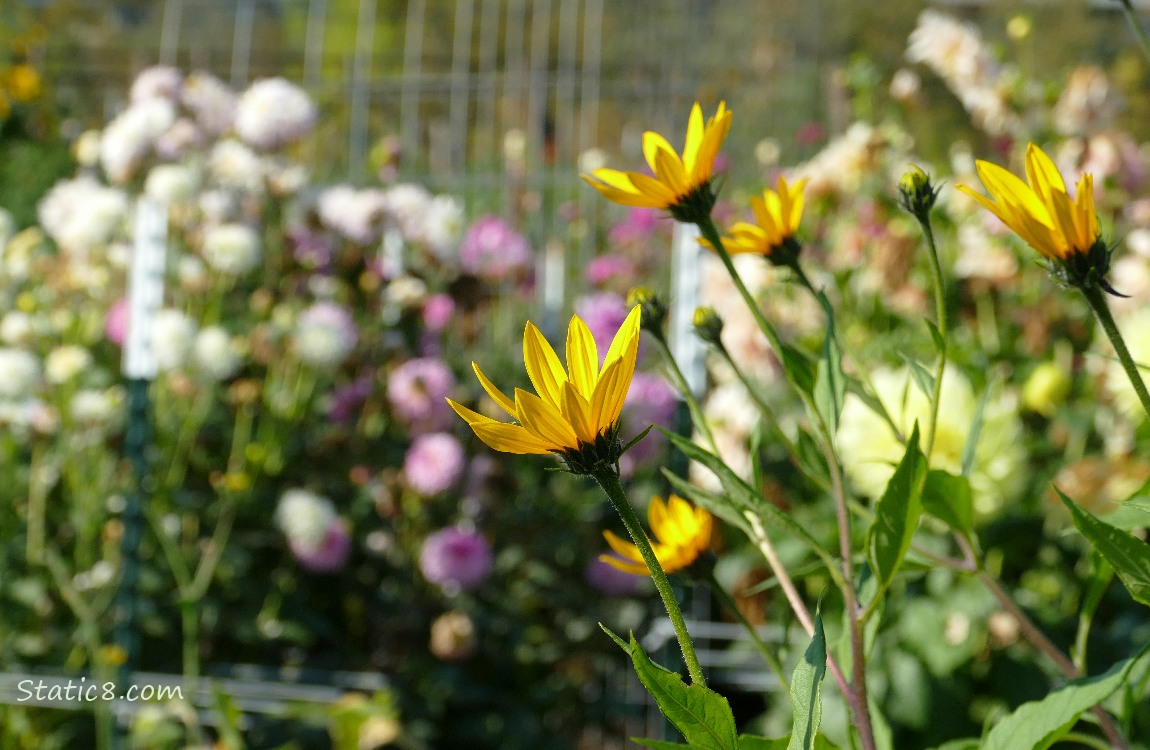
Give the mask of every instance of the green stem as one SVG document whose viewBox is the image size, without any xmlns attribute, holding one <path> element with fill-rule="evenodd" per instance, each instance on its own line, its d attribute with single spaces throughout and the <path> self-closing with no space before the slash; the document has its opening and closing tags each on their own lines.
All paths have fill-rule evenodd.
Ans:
<svg viewBox="0 0 1150 750">
<path fill-rule="evenodd" d="M 1150 40 L 1138 19 L 1132 4 L 1131 0 L 1119 0 L 1123 7 L 1124 13 L 1130 26 L 1136 37 L 1141 50 L 1149 62 L 1150 60 Z"/>
<path fill-rule="evenodd" d="M 788 692 L 790 688 L 789 680 L 778 657 L 774 653 L 760 637 L 756 629 L 747 619 L 740 610 L 732 596 L 718 581 L 712 571 L 709 576 L 709 582 L 713 591 L 715 592 L 722 603 L 736 618 L 748 633 L 764 661 L 774 674 L 783 692 Z"/>
<path fill-rule="evenodd" d="M 197 694 L 200 671 L 199 644 L 199 623 L 197 601 L 182 594 L 179 604 L 181 617 L 182 643 L 182 668 L 185 688 L 188 690 L 189 700 L 194 701 Z"/>
<path fill-rule="evenodd" d="M 773 412 L 755 386 L 732 358 L 726 348 L 719 343 L 716 348 L 720 354 L 732 369 L 749 394 L 759 407 L 761 413 L 791 456 L 797 460 L 799 455 L 797 447 L 786 434 Z M 811 477 L 813 481 L 820 484 L 823 489 L 828 489 L 820 477 Z"/>
<path fill-rule="evenodd" d="M 683 397 L 687 405 L 694 423 L 707 441 L 712 451 L 718 456 L 718 449 L 712 432 L 706 420 L 700 404 L 690 388 L 674 356 L 662 335 L 653 335 L 668 366 L 668 372 L 673 385 Z"/>
<path fill-rule="evenodd" d="M 938 415 L 940 406 L 942 385 L 948 354 L 948 330 L 945 283 L 943 277 L 936 244 L 928 212 L 919 217 L 919 222 L 928 246 L 933 290 L 935 298 L 937 327 L 941 342 L 932 398 L 930 427 L 925 454 L 929 464 L 937 432 Z"/>
<path fill-rule="evenodd" d="M 1150 396 L 1138 368 L 1131 355 L 1125 343 L 1110 311 L 1102 290 L 1096 285 L 1080 288 L 1083 294 L 1095 313 L 1103 329 L 1114 348 L 1118 359 L 1126 373 L 1147 415 L 1150 416 Z"/>
<path fill-rule="evenodd" d="M 607 495 L 637 547 L 655 583 L 676 633 L 692 684 L 707 685 L 681 611 L 666 575 L 620 483 L 618 475 L 613 469 L 601 469 L 592 475 Z"/>
<path fill-rule="evenodd" d="M 1075 742 L 1084 746 L 1101 750 L 1111 750 L 1111 745 L 1097 738 L 1077 732 L 1069 732 L 1062 738 L 1066 741 Z"/>
<path fill-rule="evenodd" d="M 776 329 L 766 318 L 754 297 L 747 288 L 734 266 L 733 262 L 722 241 L 720 232 L 709 217 L 704 221 L 697 224 L 704 239 L 708 242 L 722 262 L 737 289 L 777 356 L 782 357 L 783 349 L 781 339 Z"/>
</svg>

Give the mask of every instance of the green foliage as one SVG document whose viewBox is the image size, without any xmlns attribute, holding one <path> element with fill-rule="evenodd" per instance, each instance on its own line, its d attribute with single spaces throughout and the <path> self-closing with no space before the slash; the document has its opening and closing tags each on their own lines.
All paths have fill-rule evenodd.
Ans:
<svg viewBox="0 0 1150 750">
<path fill-rule="evenodd" d="M 738 750 L 738 740 L 733 715 L 727 700 L 720 695 L 699 684 L 686 685 L 678 675 L 652 662 L 632 634 L 629 644 L 623 644 L 622 640 L 608 631 L 611 636 L 630 656 L 639 679 L 656 701 L 661 711 L 680 732 L 691 747 L 700 750 Z M 659 744 L 650 747 L 667 747 Z"/>
<path fill-rule="evenodd" d="M 815 406 L 828 432 L 832 436 L 837 433 L 839 420 L 842 411 L 846 389 L 846 381 L 842 369 L 842 357 L 836 337 L 834 319 L 828 302 L 824 308 L 828 316 L 822 353 L 817 364 L 813 395 Z M 825 300 L 825 296 L 819 294 L 820 298 Z"/>
<path fill-rule="evenodd" d="M 919 447 L 919 432 L 916 424 L 909 439 L 904 457 L 899 463 L 875 509 L 875 518 L 868 536 L 868 555 L 872 568 L 882 587 L 889 585 L 909 549 L 923 509 L 922 494 L 926 473 L 926 461 Z"/>
<path fill-rule="evenodd" d="M 1109 563 L 1135 600 L 1150 606 L 1150 546 L 1132 535 L 1097 518 L 1085 510 L 1055 487 L 1060 499 L 1070 512 L 1075 525 L 1097 551 Z"/>
<path fill-rule="evenodd" d="M 948 524 L 953 529 L 969 537 L 973 530 L 973 512 L 972 497 L 969 479 L 964 476 L 956 476 L 940 469 L 932 469 L 927 473 L 922 491 L 922 504 L 925 511 Z"/>
<path fill-rule="evenodd" d="M 1114 665 L 1104 674 L 1072 681 L 1056 689 L 1040 700 L 1024 704 L 1007 717 L 996 724 L 986 737 L 982 746 L 984 750 L 1044 750 L 1070 731 L 1080 715 L 1092 706 L 1100 703 L 1117 691 L 1127 678 L 1136 660 L 1129 659 Z"/>
<path fill-rule="evenodd" d="M 819 727 L 822 717 L 821 685 L 826 672 L 827 655 L 821 613 L 816 611 L 814 621 L 814 635 L 793 673 L 790 692 L 793 715 L 791 737 L 786 750 L 816 750 Z"/>
</svg>

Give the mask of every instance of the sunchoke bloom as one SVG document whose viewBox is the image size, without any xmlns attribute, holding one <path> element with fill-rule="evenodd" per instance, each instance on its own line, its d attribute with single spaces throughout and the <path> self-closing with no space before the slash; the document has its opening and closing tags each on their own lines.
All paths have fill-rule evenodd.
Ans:
<svg viewBox="0 0 1150 750">
<path fill-rule="evenodd" d="M 798 252 L 797 242 L 793 239 L 801 221 L 804 205 L 804 190 L 807 179 L 801 179 L 790 185 L 781 174 L 777 181 L 777 190 L 765 189 L 762 194 L 750 200 L 756 222 L 738 222 L 731 226 L 723 237 L 723 244 L 730 255 L 743 253 L 763 255 L 775 262 L 787 263 L 785 258 L 793 258 Z M 702 241 L 708 248 L 709 243 Z"/>
<path fill-rule="evenodd" d="M 421 435 L 415 439 L 405 455 L 404 472 L 408 485 L 423 496 L 434 496 L 450 488 L 462 475 L 466 460 L 464 451 L 458 440 L 449 433 L 432 433 Z"/>
<path fill-rule="evenodd" d="M 493 566 L 493 557 L 489 543 L 482 534 L 456 527 L 448 527 L 432 534 L 424 541 L 419 560 L 420 569 L 427 580 L 444 588 L 469 590 L 478 587 L 489 575 Z"/>
<path fill-rule="evenodd" d="M 528 375 L 538 395 L 516 388 L 514 401 L 492 384 L 474 362 L 473 368 L 483 388 L 494 401 L 519 423 L 503 423 L 473 411 L 449 399 L 448 403 L 469 424 L 480 439 L 495 450 L 519 454 L 558 454 L 573 473 L 591 474 L 607 466 L 615 466 L 624 450 L 619 439 L 619 418 L 634 374 L 640 335 L 640 307 L 635 305 L 615 336 L 600 369 L 596 343 L 589 329 L 578 316 L 573 316 L 569 326 L 566 349 L 567 367 L 565 371 L 554 350 L 534 324 L 528 322 L 524 335 L 524 359 Z"/>
<path fill-rule="evenodd" d="M 979 177 L 994 201 L 963 184 L 958 187 L 995 215 L 1032 247 L 1050 261 L 1052 270 L 1063 280 L 1072 286 L 1100 286 L 1112 292 L 1104 278 L 1109 269 L 1111 251 L 1101 237 L 1094 201 L 1092 174 L 1083 174 L 1078 183 L 1075 198 L 1070 198 L 1061 175 L 1051 159 L 1032 142 L 1027 149 L 1025 164 L 1029 186 L 1005 169 L 981 160 L 975 162 Z"/>
<path fill-rule="evenodd" d="M 630 310 L 625 299 L 614 292 L 604 291 L 581 296 L 573 301 L 574 311 L 587 326 L 595 340 L 605 340 L 618 330 L 629 314 Z"/>
<path fill-rule="evenodd" d="M 684 149 L 681 157 L 663 136 L 648 130 L 643 135 L 643 149 L 646 160 L 654 176 L 605 168 L 595 169 L 591 176 L 583 175 L 584 179 L 610 201 L 625 205 L 668 210 L 677 220 L 692 223 L 708 218 L 716 200 L 711 185 L 715 160 L 730 128 L 732 113 L 721 102 L 715 115 L 704 123 L 700 105 L 696 102 L 690 115 Z"/>
<path fill-rule="evenodd" d="M 665 503 L 660 497 L 651 497 L 648 512 L 649 523 L 654 539 L 652 545 L 655 555 L 666 573 L 670 573 L 689 567 L 709 546 L 713 523 L 712 515 L 703 508 L 695 507 L 673 493 Z M 642 576 L 648 575 L 649 571 L 636 545 L 622 539 L 608 529 L 603 535 L 616 555 L 604 554 L 599 559 L 626 573 Z"/>
</svg>

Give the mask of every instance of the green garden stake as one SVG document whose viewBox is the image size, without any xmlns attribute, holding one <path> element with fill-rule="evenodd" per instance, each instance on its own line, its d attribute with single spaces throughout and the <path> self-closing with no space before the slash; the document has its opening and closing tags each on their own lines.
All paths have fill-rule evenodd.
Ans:
<svg viewBox="0 0 1150 750">
<path fill-rule="evenodd" d="M 139 661 L 138 604 L 139 549 L 142 540 L 144 523 L 143 506 L 153 488 L 147 452 L 152 440 L 148 387 L 157 374 L 157 364 L 151 344 L 151 323 L 163 300 L 164 272 L 167 238 L 167 209 L 162 204 L 143 198 L 137 203 L 134 244 L 129 281 L 129 323 L 122 366 L 128 389 L 128 418 L 125 438 L 124 457 L 130 466 L 135 480 L 121 513 L 123 529 L 121 540 L 121 576 L 113 607 L 115 621 L 113 639 L 122 656 L 116 690 L 121 693 L 129 687 L 132 673 L 137 670 Z M 118 721 L 115 743 L 117 748 L 126 747 L 126 731 Z"/>
</svg>

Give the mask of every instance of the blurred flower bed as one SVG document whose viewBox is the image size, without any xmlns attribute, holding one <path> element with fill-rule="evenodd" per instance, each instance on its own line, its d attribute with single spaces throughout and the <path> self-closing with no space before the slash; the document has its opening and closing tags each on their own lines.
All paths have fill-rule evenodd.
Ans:
<svg viewBox="0 0 1150 750">
<path fill-rule="evenodd" d="M 122 455 L 129 418 L 120 364 L 128 321 L 125 291 L 135 208 L 145 198 L 166 207 L 169 225 L 165 299 L 149 333 L 161 373 L 147 390 L 155 412 L 143 540 L 139 548 L 141 668 L 198 678 L 214 665 L 252 663 L 380 673 L 392 686 L 387 695 L 259 722 L 246 733 L 249 746 L 564 748 L 603 727 L 618 732 L 608 675 L 620 656 L 595 623 L 642 632 L 654 605 L 650 583 L 599 561 L 603 529 L 618 528 L 592 487 L 536 461 L 494 458 L 451 413 L 446 397 L 495 415 L 470 373 L 475 358 L 495 383 L 522 382 L 518 326 L 537 313 L 536 254 L 528 238 L 498 216 L 468 216 L 460 199 L 384 178 L 374 186 L 313 184 L 298 154 L 319 113 L 304 93 L 285 79 L 261 80 L 238 92 L 209 74 L 152 67 L 135 79 L 128 106 L 101 129 L 74 138 L 75 170 L 36 198 L 36 220 L 0 213 L 0 459 L 11 513 L 0 519 L 0 665 L 113 672 L 125 658 L 114 637 L 113 596 L 123 571 L 121 516 L 135 483 Z M 767 181 L 805 179 L 804 261 L 835 306 L 848 368 L 866 374 L 891 423 L 852 393 L 837 433 L 847 477 L 863 499 L 880 494 L 902 454 L 902 437 L 930 411 L 920 371 L 931 360 L 929 272 L 913 220 L 899 211 L 895 184 L 911 161 L 946 179 L 935 214 L 954 324 L 932 466 L 969 475 L 984 557 L 1024 609 L 1062 645 L 1074 642 L 1080 605 L 1091 594 L 1091 564 L 1049 482 L 1116 524 L 1140 525 L 1117 508 L 1150 483 L 1149 433 L 1134 394 L 1079 298 L 1056 294 L 1007 227 L 951 186 L 976 184 L 973 148 L 955 141 L 947 164 L 923 164 L 902 115 L 854 123 L 810 160 L 785 169 L 786 154 L 775 154 Z M 1069 180 L 1091 171 L 1105 232 L 1125 241 L 1114 265 L 1115 312 L 1136 361 L 1150 361 L 1144 297 L 1150 292 L 1150 201 L 1146 200 L 1147 147 L 1112 125 L 1122 104 L 1102 69 L 1081 65 L 1064 80 L 1032 82 L 1014 77 L 972 26 L 927 10 L 913 33 L 891 96 L 912 103 L 920 76 L 939 75 L 1006 161 L 1028 141 L 1043 142 Z M 937 568 L 900 581 L 872 657 L 872 693 L 902 747 L 925 747 L 974 732 L 1007 708 L 1046 692 L 1047 668 L 994 597 L 971 579 Z M 836 532 L 830 502 L 793 468 L 736 373 L 715 356 L 703 405 L 723 459 L 829 548 Z M 672 225 L 649 209 L 614 214 L 573 306 L 603 347 L 627 316 L 626 292 L 637 284 L 664 288 Z M 789 434 L 802 413 L 769 346 L 715 257 L 707 255 L 700 279 L 702 301 L 723 319 L 722 342 Z M 785 338 L 818 348 L 824 327 L 816 301 L 759 257 L 739 256 L 735 264 Z M 751 623 L 793 624 L 756 551 L 716 533 L 711 561 Z M 93 747 L 101 725 L 89 715 L 0 706 L 4 747 Z M 1150 637 L 1150 625 L 1123 590 L 1113 585 L 1101 597 L 1089 635 L 1089 665 L 1107 665 Z M 624 435 L 675 423 L 677 398 L 644 346 L 625 412 Z M 173 705 L 144 713 L 133 729 L 137 747 L 177 748 L 205 742 L 208 732 Z M 623 476 L 633 501 L 667 492 L 658 469 L 678 461 L 655 432 L 624 457 Z M 772 696 L 740 718 L 765 735 L 786 731 L 791 705 Z M 727 185 L 715 215 L 734 221 L 758 186 Z M 14 74 L 0 71 L 15 113 L 33 99 Z M 827 698 L 827 735 L 845 732 L 846 708 Z M 784 538 L 779 551 L 800 572 L 808 552 Z M 813 598 L 828 582 L 813 573 L 795 576 Z M 691 480 L 714 491 L 714 476 L 692 464 Z"/>
<path fill-rule="evenodd" d="M 125 290 L 137 204 L 146 199 L 166 208 L 169 223 L 165 297 L 148 333 L 160 374 L 147 390 L 155 412 L 139 565 L 141 669 L 197 676 L 214 664 L 254 663 L 381 673 L 392 685 L 392 698 L 372 704 L 346 748 L 394 741 L 406 746 L 536 747 L 555 732 L 570 738 L 606 720 L 597 619 L 643 622 L 645 584 L 598 561 L 603 512 L 577 483 L 532 464 L 503 464 L 475 451 L 444 399 L 471 399 L 462 383 L 474 351 L 485 351 L 497 372 L 517 365 L 504 346 L 521 311 L 533 308 L 534 252 L 525 237 L 497 216 L 465 217 L 460 199 L 401 182 L 365 187 L 312 184 L 296 155 L 318 112 L 303 91 L 283 79 L 261 80 L 239 93 L 209 74 L 154 67 L 138 75 L 127 107 L 101 130 L 82 133 L 73 142 L 76 170 L 38 199 L 36 224 L 23 228 L 1 213 L 0 435 L 6 496 L 16 511 L 3 524 L 5 622 L 0 663 L 11 669 L 38 666 L 115 669 L 124 657 L 113 636 L 112 596 L 124 571 L 121 517 L 135 481 L 122 456 L 130 415 L 120 364 L 129 321 Z M 623 268 L 638 272 L 667 233 L 640 215 L 623 221 L 627 248 L 588 269 L 590 294 L 575 301 L 601 336 L 625 315 Z M 5 706 L 5 744 L 34 741 L 39 748 L 93 743 L 90 715 L 64 722 L 57 712 Z M 642 374 L 627 410 L 634 424 L 671 421 L 675 402 L 669 386 L 656 374 Z M 136 722 L 140 747 L 181 747 L 203 736 L 174 709 Z M 255 725 L 250 746 L 271 746 L 303 731 L 282 719 Z M 630 475 L 649 482 L 661 452 L 653 439 L 631 457 Z M 340 712 L 333 709 L 301 747 L 319 746 Z"/>
</svg>

